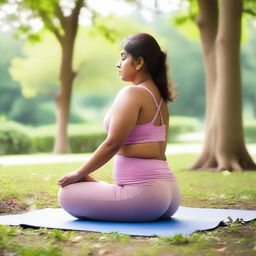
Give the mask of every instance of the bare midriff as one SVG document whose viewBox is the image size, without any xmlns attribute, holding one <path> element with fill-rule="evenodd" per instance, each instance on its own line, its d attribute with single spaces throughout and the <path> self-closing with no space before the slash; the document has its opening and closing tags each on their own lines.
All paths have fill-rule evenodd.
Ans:
<svg viewBox="0 0 256 256">
<path fill-rule="evenodd" d="M 140 158 L 151 159 L 166 160 L 165 151 L 166 146 L 166 142 L 151 142 L 147 143 L 140 143 L 123 145 L 121 149 L 119 150 L 118 155 L 121 155 L 127 157 Z"/>
</svg>

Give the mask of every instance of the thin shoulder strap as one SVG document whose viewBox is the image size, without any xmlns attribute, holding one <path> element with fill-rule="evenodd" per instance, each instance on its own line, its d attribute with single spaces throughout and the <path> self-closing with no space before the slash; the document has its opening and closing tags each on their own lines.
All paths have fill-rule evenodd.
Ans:
<svg viewBox="0 0 256 256">
<path fill-rule="evenodd" d="M 158 113 L 160 114 L 161 121 L 161 125 L 163 125 L 164 124 L 162 114 L 160 109 L 163 101 L 161 97 L 161 99 L 159 105 L 157 106 L 157 110 L 154 117 L 153 118 L 151 122 L 153 125 L 157 117 Z"/>
<path fill-rule="evenodd" d="M 163 99 L 162 101 L 162 97 L 161 99 L 159 104 L 158 104 L 154 95 L 148 88 L 142 85 L 139 86 L 143 88 L 152 96 L 152 97 L 157 109 L 157 110 L 151 122 L 150 123 L 154 124 L 155 121 L 157 117 L 158 113 L 160 113 L 161 123 L 162 126 L 163 124 L 163 119 L 162 114 L 160 110 L 162 103 Z"/>
</svg>

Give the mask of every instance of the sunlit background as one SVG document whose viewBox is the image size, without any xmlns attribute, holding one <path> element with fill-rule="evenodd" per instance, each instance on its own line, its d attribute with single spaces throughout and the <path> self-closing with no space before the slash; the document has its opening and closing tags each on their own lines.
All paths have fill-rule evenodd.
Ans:
<svg viewBox="0 0 256 256">
<path fill-rule="evenodd" d="M 186 13 L 188 6 L 186 1 L 173 0 L 167 1 L 143 1 L 141 5 L 132 3 L 132 1 L 111 0 L 107 1 L 93 0 L 88 0 L 88 7 L 99 14 L 94 21 L 92 12 L 87 8 L 83 8 L 80 14 L 79 21 L 80 25 L 76 42 L 73 64 L 78 74 L 74 82 L 72 98 L 70 121 L 70 133 L 77 130 L 81 133 L 86 131 L 86 125 L 102 131 L 102 120 L 116 93 L 125 83 L 120 80 L 115 66 L 120 54 L 120 43 L 126 36 L 138 32 L 147 32 L 154 35 L 168 54 L 169 74 L 175 85 L 179 96 L 176 101 L 169 106 L 175 133 L 175 124 L 178 128 L 179 141 L 197 142 L 203 139 L 202 133 L 204 124 L 205 104 L 205 87 L 202 54 L 198 28 L 192 19 L 179 23 L 175 17 L 179 14 Z M 55 96 L 59 86 L 60 47 L 57 41 L 51 33 L 40 30 L 43 26 L 40 19 L 30 19 L 31 12 L 20 12 L 19 22 L 15 20 L 6 21 L 5 16 L 15 14 L 19 11 L 16 4 L 17 0 L 13 0 L 10 4 L 3 5 L 0 10 L 0 36 L 1 40 L 0 49 L 0 119 L 2 123 L 21 125 L 25 129 L 31 129 L 38 134 L 52 134 L 55 126 Z M 243 30 L 241 52 L 243 83 L 243 108 L 244 124 L 249 126 L 256 125 L 256 92 L 255 88 L 256 78 L 256 53 L 255 49 L 256 41 L 256 35 L 255 20 L 244 17 L 243 22 Z M 21 24 L 31 25 L 33 33 L 40 33 L 40 39 L 28 40 L 26 36 L 15 29 Z M 60 2 L 65 14 L 69 15 L 73 6 L 72 1 L 64 0 Z M 250 141 L 249 135 L 245 138 Z"/>
</svg>

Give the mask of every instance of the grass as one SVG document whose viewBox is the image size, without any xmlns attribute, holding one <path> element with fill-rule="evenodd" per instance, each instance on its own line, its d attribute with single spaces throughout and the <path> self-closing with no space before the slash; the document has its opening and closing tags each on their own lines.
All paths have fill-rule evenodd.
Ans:
<svg viewBox="0 0 256 256">
<path fill-rule="evenodd" d="M 115 233 L 106 234 L 102 233 L 69 231 L 42 229 L 24 229 L 17 227 L 0 226 L 0 255 L 45 256 L 43 255 L 59 256 L 110 255 L 138 256 L 147 255 L 179 255 L 219 255 L 223 253 L 227 255 L 251 255 L 256 252 L 256 221 L 245 223 L 241 220 L 235 221 L 231 220 L 226 227 L 220 227 L 214 231 L 198 232 L 189 237 L 185 237 L 179 234 L 171 238 L 159 237 L 137 237 Z M 179 155 L 171 155 L 167 158 L 173 170 L 176 175 L 182 191 L 182 205 L 194 207 L 209 207 L 247 209 L 255 209 L 256 201 L 256 172 L 232 173 L 223 172 L 217 173 L 187 171 L 186 168 L 192 164 L 197 155 L 192 154 L 181 154 Z M 79 167 L 82 163 L 66 163 L 62 164 L 25 165 L 15 166 L 0 166 L 0 214 L 15 213 L 47 207 L 58 207 L 56 196 L 58 191 L 56 180 L 62 175 Z M 109 163 L 92 175 L 96 178 L 112 182 L 112 162 Z"/>
</svg>

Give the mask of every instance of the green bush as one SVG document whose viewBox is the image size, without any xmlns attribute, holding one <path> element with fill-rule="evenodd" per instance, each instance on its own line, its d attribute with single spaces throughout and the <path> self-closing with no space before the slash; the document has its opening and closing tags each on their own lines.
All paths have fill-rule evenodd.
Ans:
<svg viewBox="0 0 256 256">
<path fill-rule="evenodd" d="M 4 128 L 1 127 L 0 132 L 0 153 L 1 155 L 6 154 L 23 154 L 30 153 L 31 149 L 31 142 L 29 137 L 24 133 L 20 131 L 12 129 L 8 129 Z"/>
<path fill-rule="evenodd" d="M 99 132 L 92 132 L 90 133 L 81 134 L 73 135 L 69 135 L 69 141 L 70 151 L 73 153 L 78 153 L 93 152 L 100 144 L 104 139 L 107 135 L 103 132 L 101 133 Z M 39 135 L 41 136 L 36 136 L 32 138 L 33 144 L 33 151 L 36 152 L 50 152 L 53 150 L 54 142 L 54 135 Z"/>
<path fill-rule="evenodd" d="M 55 125 L 50 125 L 42 126 L 37 128 L 33 127 L 24 126 L 18 123 L 12 122 L 7 122 L 3 121 L 0 125 L 0 154 L 22 154 L 40 152 L 52 152 L 54 144 L 54 140 L 56 128 Z M 103 129 L 101 125 L 95 124 L 88 125 L 86 124 L 69 124 L 69 133 L 70 151 L 73 153 L 78 153 L 93 152 L 105 138 L 106 134 Z"/>
<path fill-rule="evenodd" d="M 79 124 L 71 124 L 69 127 L 69 135 L 70 151 L 74 153 L 91 152 L 95 151 L 99 145 L 103 142 L 106 137 L 106 133 L 103 129 L 103 126 L 100 124 Z"/>
<path fill-rule="evenodd" d="M 93 152 L 98 146 L 105 138 L 106 134 L 100 124 L 70 124 L 68 127 L 70 150 L 72 153 L 76 153 Z M 38 152 L 51 152 L 53 148 L 54 144 L 54 138 L 56 131 L 56 125 L 48 125 L 46 126 L 42 126 L 35 129 L 31 134 L 32 139 L 33 143 L 33 151 Z"/>
<path fill-rule="evenodd" d="M 104 132 L 100 133 L 100 132 L 96 133 L 90 133 L 82 135 L 71 135 L 69 138 L 70 145 L 70 149 L 72 153 L 91 152 L 95 151 L 100 144 L 102 143 L 106 136 L 106 133 Z"/>
<path fill-rule="evenodd" d="M 169 142 L 172 142 L 178 140 L 178 136 L 185 133 L 190 133 L 198 131 L 200 128 L 200 122 L 197 118 L 181 116 L 170 116 L 169 123 Z"/>
<path fill-rule="evenodd" d="M 2 121 L 1 124 L 2 133 L 0 135 L 0 154 L 8 154 L 39 152 L 52 152 L 54 144 L 54 137 L 56 133 L 56 125 L 48 125 L 37 127 L 24 126 L 18 123 Z M 69 135 L 70 151 L 73 153 L 78 153 L 93 152 L 106 137 L 106 133 L 103 129 L 102 124 L 70 124 L 68 127 Z M 178 135 L 183 133 L 194 132 L 198 130 L 199 124 L 198 120 L 190 117 L 172 116 L 170 120 L 169 140 L 172 142 L 177 140 Z"/>
<path fill-rule="evenodd" d="M 54 135 L 39 135 L 31 137 L 32 145 L 32 151 L 35 152 L 52 152 L 54 144 Z"/>
</svg>

